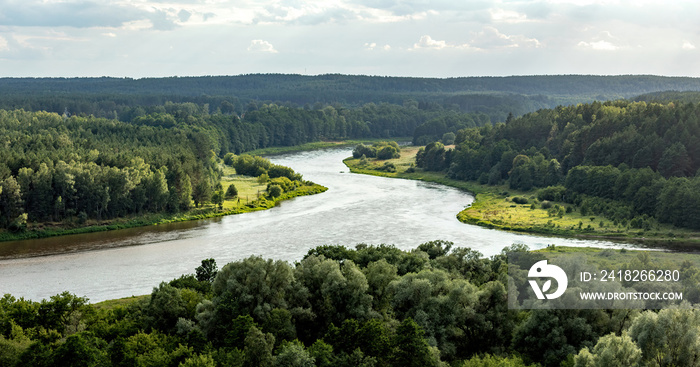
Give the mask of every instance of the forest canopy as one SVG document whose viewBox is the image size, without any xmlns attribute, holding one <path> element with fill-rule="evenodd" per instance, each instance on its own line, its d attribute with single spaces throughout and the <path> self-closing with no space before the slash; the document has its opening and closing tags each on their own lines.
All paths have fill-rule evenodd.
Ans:
<svg viewBox="0 0 700 367">
<path fill-rule="evenodd" d="M 438 143 L 431 143 L 417 153 L 417 165 L 425 170 L 446 171 L 450 177 L 463 180 L 476 180 L 484 184 L 500 184 L 505 182 L 513 189 L 526 190 L 539 189 L 544 198 L 548 192 L 558 192 L 557 199 L 575 205 L 580 211 L 604 215 L 614 221 L 628 223 L 636 228 L 647 228 L 656 221 L 694 229 L 700 228 L 700 216 L 695 208 L 700 206 L 698 171 L 700 167 L 700 104 L 687 102 L 650 103 L 642 102 L 613 101 L 602 103 L 598 102 L 538 111 L 498 124 L 459 130 L 455 139 L 456 148 L 451 150 Z"/>
<path fill-rule="evenodd" d="M 233 262 L 218 269 L 214 259 L 206 259 L 194 272 L 155 286 L 150 296 L 89 306 L 88 300 L 65 292 L 38 303 L 6 295 L 0 299 L 0 361 L 3 366 L 152 366 L 463 366 L 579 366 L 696 365 L 700 352 L 694 337 L 700 330 L 700 313 L 684 306 L 657 311 L 587 309 L 579 310 L 511 310 L 507 308 L 508 252 L 521 253 L 523 258 L 535 259 L 542 255 L 530 252 L 522 245 L 514 245 L 489 258 L 469 248 L 455 248 L 451 242 L 436 240 L 419 245 L 417 249 L 405 251 L 392 246 L 359 244 L 353 249 L 340 246 L 321 246 L 311 249 L 305 257 L 294 264 L 253 256 Z M 698 275 L 695 267 L 683 267 L 684 286 L 693 287 Z"/>
</svg>

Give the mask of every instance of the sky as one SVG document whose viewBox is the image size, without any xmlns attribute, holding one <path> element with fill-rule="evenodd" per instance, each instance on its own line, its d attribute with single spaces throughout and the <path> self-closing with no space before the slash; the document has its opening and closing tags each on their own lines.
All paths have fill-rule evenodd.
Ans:
<svg viewBox="0 0 700 367">
<path fill-rule="evenodd" d="M 645 74 L 700 77 L 700 1 L 598 0 L 326 0 L 320 1 L 264 0 L 0 0 L 0 77 L 77 77 L 106 76 L 139 78 L 146 77 L 284 73 L 314 75 L 332 73 L 392 76 L 437 77 L 578 74 L 614 75 L 627 74 Z"/>
</svg>

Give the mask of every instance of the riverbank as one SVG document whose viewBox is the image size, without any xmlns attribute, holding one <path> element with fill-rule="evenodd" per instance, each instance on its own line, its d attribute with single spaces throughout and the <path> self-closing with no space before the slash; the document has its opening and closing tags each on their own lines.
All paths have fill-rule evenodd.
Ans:
<svg viewBox="0 0 700 367">
<path fill-rule="evenodd" d="M 266 184 L 259 184 L 256 178 L 238 175 L 231 170 L 225 170 L 228 174 L 221 179 L 225 191 L 232 183 L 239 189 L 239 195 L 234 198 L 225 199 L 221 210 L 212 204 L 205 204 L 183 213 L 149 213 L 137 216 L 125 217 L 99 221 L 95 220 L 87 220 L 84 224 L 72 223 L 31 223 L 25 231 L 15 233 L 7 231 L 0 232 L 0 241 L 10 241 L 51 237 L 74 234 L 90 233 L 180 222 L 205 219 L 270 209 L 282 201 L 297 197 L 322 193 L 328 189 L 324 186 L 313 183 L 309 185 L 298 187 L 275 198 L 270 198 L 264 195 Z"/>
<path fill-rule="evenodd" d="M 537 198 L 537 190 L 525 191 L 513 190 L 504 185 L 498 186 L 483 185 L 473 181 L 462 181 L 449 178 L 442 172 L 423 171 L 415 166 L 415 155 L 420 147 L 410 146 L 401 148 L 401 158 L 387 160 L 367 159 L 364 165 L 358 159 L 348 158 L 343 161 L 351 172 L 387 177 L 417 180 L 437 183 L 465 190 L 474 195 L 474 202 L 468 207 L 458 213 L 457 217 L 461 222 L 499 230 L 564 237 L 616 240 L 641 243 L 670 248 L 679 248 L 700 243 L 700 233 L 664 224 L 660 224 L 649 230 L 634 229 L 620 223 L 614 223 L 605 217 L 597 215 L 583 215 L 570 204 L 559 202 L 540 202 Z"/>
<path fill-rule="evenodd" d="M 282 147 L 276 147 L 264 148 L 242 153 L 243 154 L 263 156 L 284 154 L 308 151 L 332 148 L 353 147 L 361 143 L 371 143 L 388 140 L 386 139 L 362 139 L 358 140 L 330 141 L 311 142 L 299 145 Z M 396 137 L 394 138 L 388 138 L 388 139 L 399 142 L 410 142 L 412 138 L 410 137 Z"/>
</svg>

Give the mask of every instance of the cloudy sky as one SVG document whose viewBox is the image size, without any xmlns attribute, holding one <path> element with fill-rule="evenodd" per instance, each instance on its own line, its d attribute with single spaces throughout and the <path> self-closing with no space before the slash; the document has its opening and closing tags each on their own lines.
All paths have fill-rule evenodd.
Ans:
<svg viewBox="0 0 700 367">
<path fill-rule="evenodd" d="M 443 77 L 498 75 L 568 74 L 649 74 L 677 76 L 700 76 L 700 1 L 598 0 L 327 0 L 319 1 L 271 0 L 0 0 L 0 76 L 112 76 L 145 77 L 150 76 L 233 75 L 251 73 L 293 73 L 310 75 L 332 73 L 399 76 Z"/>
</svg>

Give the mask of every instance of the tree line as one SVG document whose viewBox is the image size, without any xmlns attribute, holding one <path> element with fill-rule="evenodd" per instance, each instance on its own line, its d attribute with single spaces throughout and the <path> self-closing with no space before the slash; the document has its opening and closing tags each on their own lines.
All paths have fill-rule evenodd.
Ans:
<svg viewBox="0 0 700 367">
<path fill-rule="evenodd" d="M 642 94 L 663 91 L 700 91 L 700 81 L 696 78 L 631 75 L 623 76 L 588 76 L 574 75 L 447 78 L 374 77 L 370 76 L 333 74 L 313 76 L 273 74 L 130 79 L 126 78 L 0 78 L 0 109 L 23 109 L 33 111 L 47 111 L 61 114 L 66 110 L 73 114 L 81 114 L 130 121 L 138 107 L 162 106 L 167 102 L 209 105 L 209 113 L 245 113 L 250 103 L 286 105 L 296 108 L 320 109 L 328 105 L 339 105 L 349 108 L 357 108 L 370 103 L 387 103 L 397 105 L 416 104 L 422 109 L 438 106 L 466 113 L 483 114 L 493 121 L 504 121 L 509 112 L 517 116 L 540 109 L 601 100 L 628 98 Z"/>
<path fill-rule="evenodd" d="M 448 241 L 431 241 L 407 252 L 392 246 L 359 244 L 353 250 L 340 246 L 321 246 L 311 249 L 303 259 L 293 264 L 253 256 L 227 264 L 219 270 L 214 259 L 205 259 L 195 272 L 154 287 L 150 296 L 122 305 L 94 307 L 85 299 L 66 292 L 37 303 L 7 295 L 0 299 L 0 362 L 4 366 L 422 366 L 647 366 L 698 365 L 700 349 L 693 339 L 700 329 L 700 313 L 684 306 L 659 311 L 619 310 L 509 310 L 507 306 L 508 257 L 505 252 L 518 252 L 522 261 L 541 258 L 521 245 L 514 245 L 487 259 L 470 248 L 456 248 Z M 699 275 L 692 267 L 683 267 L 683 278 L 691 289 Z"/>
<path fill-rule="evenodd" d="M 700 228 L 700 214 L 697 209 L 700 204 L 697 173 L 700 168 L 700 104 L 679 102 L 659 103 L 613 101 L 602 103 L 598 102 L 538 111 L 518 118 L 510 118 L 504 123 L 460 130 L 456 135 L 456 149 L 450 150 L 438 142 L 431 143 L 417 154 L 417 165 L 428 170 L 446 170 L 450 177 L 465 180 L 473 180 L 492 185 L 506 183 L 513 189 L 527 190 L 548 188 L 561 191 L 560 200 L 574 204 L 582 211 L 602 214 L 619 223 L 632 223 L 639 228 L 648 228 L 656 221 L 694 229 Z"/>
<path fill-rule="evenodd" d="M 123 123 L 118 121 L 89 117 L 70 117 L 44 112 L 19 111 L 0 111 L 0 135 L 4 140 L 0 152 L 0 227 L 21 230 L 28 221 L 74 221 L 79 224 L 88 219 L 106 219 L 147 212 L 175 212 L 189 209 L 193 202 L 197 204 L 208 201 L 213 187 L 219 181 L 220 173 L 208 134 L 196 128 L 182 127 L 176 129 Z"/>
<path fill-rule="evenodd" d="M 26 227 L 28 222 L 69 222 L 79 225 L 90 219 L 101 220 L 140 214 L 184 211 L 209 201 L 216 192 L 221 173 L 216 162 L 228 153 L 240 154 L 246 151 L 273 146 L 291 146 L 324 139 L 368 138 L 396 136 L 410 136 L 418 125 L 447 113 L 469 119 L 469 115 L 440 108 L 422 109 L 415 105 L 366 104 L 359 108 L 325 106 L 320 109 L 309 109 L 273 104 L 250 103 L 240 118 L 232 109 L 210 113 L 207 104 L 167 102 L 157 106 L 135 106 L 122 116 L 125 120 L 65 113 L 31 112 L 20 110 L 0 110 L 0 135 L 4 138 L 0 153 L 0 227 L 18 231 Z"/>
</svg>

